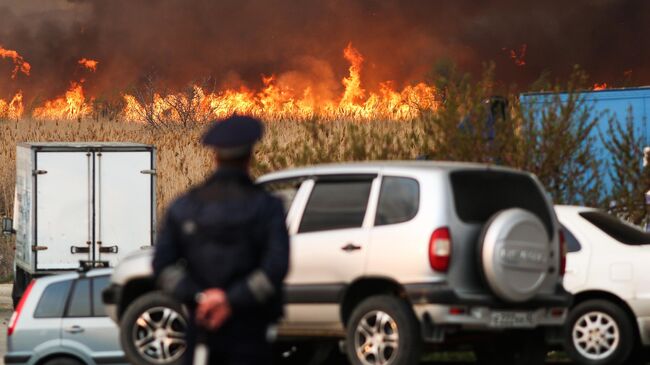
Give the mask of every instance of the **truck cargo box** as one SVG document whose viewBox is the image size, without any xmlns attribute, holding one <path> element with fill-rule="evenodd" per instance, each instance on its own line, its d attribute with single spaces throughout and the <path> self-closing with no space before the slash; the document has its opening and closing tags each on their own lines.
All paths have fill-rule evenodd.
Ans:
<svg viewBox="0 0 650 365">
<path fill-rule="evenodd" d="M 129 143 L 89 143 L 36 142 L 18 144 L 16 157 L 17 169 L 14 214 L 14 227 L 16 234 L 16 283 L 19 289 L 33 276 L 78 268 L 81 260 L 106 261 L 112 266 L 128 253 L 152 246 L 155 233 L 155 148 L 149 145 Z"/>
</svg>

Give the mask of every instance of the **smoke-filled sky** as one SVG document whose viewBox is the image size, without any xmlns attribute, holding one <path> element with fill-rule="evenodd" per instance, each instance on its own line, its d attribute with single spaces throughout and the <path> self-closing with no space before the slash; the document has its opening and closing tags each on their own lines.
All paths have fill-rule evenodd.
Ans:
<svg viewBox="0 0 650 365">
<path fill-rule="evenodd" d="M 575 63 L 582 65 L 596 81 L 622 86 L 650 84 L 650 0 L 547 0 L 543 1 L 501 0 L 482 1 L 470 0 L 186 0 L 0 0 L 0 46 L 18 51 L 32 66 L 31 76 L 19 75 L 16 80 L 9 79 L 13 66 L 9 60 L 0 60 L 0 93 L 12 92 L 19 88 L 32 90 L 32 94 L 47 97 L 65 90 L 69 81 L 84 78 L 86 90 L 95 95 L 117 94 L 133 85 L 144 75 L 154 73 L 171 88 L 208 78 L 220 86 L 259 86 L 261 75 L 277 74 L 279 78 L 295 85 L 308 84 L 322 94 L 340 92 L 340 78 L 346 75 L 348 66 L 341 52 L 350 41 L 364 57 L 363 80 L 370 89 L 381 81 L 392 80 L 398 85 L 425 80 L 435 64 L 443 59 L 452 60 L 463 70 L 478 73 L 485 62 L 495 61 L 498 77 L 504 84 L 517 83 L 522 89 L 546 70 L 558 77 L 565 77 Z M 84 57 L 99 60 L 98 72 L 91 73 L 80 68 L 76 61 Z"/>
</svg>

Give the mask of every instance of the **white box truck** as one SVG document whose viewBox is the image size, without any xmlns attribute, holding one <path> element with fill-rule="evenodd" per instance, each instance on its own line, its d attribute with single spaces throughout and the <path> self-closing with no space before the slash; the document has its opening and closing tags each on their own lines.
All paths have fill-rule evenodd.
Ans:
<svg viewBox="0 0 650 365">
<path fill-rule="evenodd" d="M 3 221 L 3 233 L 16 235 L 14 285 L 13 298 L 15 304 L 31 279 L 40 276 L 78 269 L 81 261 L 113 266 L 123 257 L 131 252 L 152 247 L 156 225 L 155 194 L 156 173 L 155 162 L 155 146 L 131 143 L 92 143 L 36 142 L 18 144 L 16 156 L 16 184 L 13 221 L 6 217 Z"/>
</svg>

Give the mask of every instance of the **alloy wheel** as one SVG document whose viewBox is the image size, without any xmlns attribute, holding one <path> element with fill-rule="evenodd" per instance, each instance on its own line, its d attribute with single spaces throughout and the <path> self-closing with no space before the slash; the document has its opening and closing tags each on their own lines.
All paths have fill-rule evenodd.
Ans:
<svg viewBox="0 0 650 365">
<path fill-rule="evenodd" d="M 620 339 L 620 331 L 618 325 L 611 316 L 603 312 L 597 311 L 592 311 L 584 314 L 575 322 L 572 331 L 572 338 L 574 346 L 580 355 L 589 360 L 601 360 L 607 358 L 615 352 L 618 347 Z"/>
<path fill-rule="evenodd" d="M 135 323 L 132 334 L 132 339 L 135 347 L 141 356 L 151 363 L 160 364 L 165 364 L 173 362 L 182 356 L 187 347 L 186 336 L 187 324 L 183 316 L 174 310 L 166 307 L 154 307 L 146 310 L 139 316 Z"/>
<path fill-rule="evenodd" d="M 354 339 L 355 349 L 358 359 L 365 365 L 390 365 L 396 357 L 399 346 L 399 335 L 396 321 L 388 314 L 382 311 L 372 311 L 362 317 L 357 326 Z"/>
</svg>

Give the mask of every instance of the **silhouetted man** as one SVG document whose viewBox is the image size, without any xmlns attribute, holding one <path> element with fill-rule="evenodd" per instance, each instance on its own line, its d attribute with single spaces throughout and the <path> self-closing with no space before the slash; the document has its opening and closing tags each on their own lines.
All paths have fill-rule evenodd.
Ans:
<svg viewBox="0 0 650 365">
<path fill-rule="evenodd" d="M 179 198 L 169 208 L 156 243 L 153 265 L 156 278 L 162 289 L 187 305 L 192 319 L 188 329 L 188 347 L 185 364 L 207 363 L 211 364 L 266 365 L 271 362 L 270 347 L 267 338 L 267 328 L 282 315 L 282 284 L 288 270 L 289 252 L 289 241 L 282 202 L 254 184 L 248 172 L 254 145 L 262 137 L 263 125 L 258 119 L 236 115 L 214 123 L 203 137 L 203 143 L 215 149 L 217 166 L 213 175 L 200 185 Z"/>
</svg>

